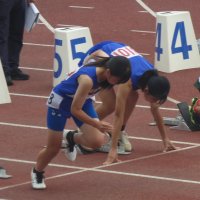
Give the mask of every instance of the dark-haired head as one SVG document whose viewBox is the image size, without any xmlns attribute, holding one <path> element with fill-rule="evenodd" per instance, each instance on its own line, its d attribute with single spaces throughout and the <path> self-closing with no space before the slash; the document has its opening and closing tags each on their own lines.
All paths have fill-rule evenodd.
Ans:
<svg viewBox="0 0 200 200">
<path fill-rule="evenodd" d="M 163 76 L 159 76 L 157 70 L 150 70 L 144 73 L 144 74 L 139 81 L 139 87 L 149 95 L 153 97 L 154 101 L 159 103 L 160 104 L 164 103 L 166 100 L 170 90 L 170 84 L 168 79 L 167 78 Z"/>
<path fill-rule="evenodd" d="M 169 93 L 170 89 L 170 84 L 167 78 L 163 76 L 152 76 L 149 80 L 147 84 L 147 87 L 149 94 L 159 101 L 159 104 L 161 104 L 165 102 Z"/>
<path fill-rule="evenodd" d="M 126 57 L 120 56 L 114 56 L 116 57 L 112 57 L 106 62 L 106 66 L 108 70 L 109 69 L 112 76 L 116 76 L 116 77 L 120 78 L 120 79 L 119 83 L 123 83 L 127 82 L 130 77 L 131 73 L 131 66 L 129 61 Z"/>
<path fill-rule="evenodd" d="M 98 57 L 98 61 L 91 63 L 90 63 L 85 66 L 91 66 L 104 67 L 109 70 L 109 74 L 113 77 L 115 77 L 119 80 L 118 81 L 116 84 L 124 83 L 128 81 L 130 77 L 131 73 L 131 65 L 129 61 L 126 57 L 120 56 L 116 56 L 114 57 Z M 104 81 L 102 81 L 101 86 L 104 88 L 112 87 L 113 85 L 106 80 Z"/>
</svg>

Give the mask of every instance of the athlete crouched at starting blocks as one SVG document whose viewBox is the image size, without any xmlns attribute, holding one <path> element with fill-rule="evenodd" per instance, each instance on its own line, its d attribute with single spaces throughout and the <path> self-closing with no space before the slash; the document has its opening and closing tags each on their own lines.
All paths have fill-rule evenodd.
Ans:
<svg viewBox="0 0 200 200">
<path fill-rule="evenodd" d="M 31 172 L 32 186 L 35 189 L 45 189 L 46 185 L 44 181 L 44 170 L 50 162 L 59 152 L 63 136 L 63 132 L 67 119 L 72 117 L 74 121 L 81 131 L 80 133 L 69 132 L 66 137 L 66 143 L 68 144 L 65 150 L 69 160 L 74 161 L 76 158 L 76 150 L 75 145 L 79 144 L 93 148 L 97 148 L 103 145 L 108 139 L 106 132 L 112 131 L 112 125 L 104 121 L 100 121 L 94 108 L 93 103 L 90 97 L 101 90 L 106 90 L 117 84 L 124 83 L 129 80 L 131 72 L 130 63 L 128 59 L 121 56 L 115 57 L 101 57 L 95 62 L 85 65 L 70 73 L 68 77 L 54 88 L 49 97 L 47 103 L 48 108 L 47 115 L 47 124 L 48 130 L 47 147 L 41 150 L 38 155 L 36 164 Z"/>
<path fill-rule="evenodd" d="M 128 45 L 122 43 L 110 41 L 104 41 L 97 44 L 87 51 L 85 58 L 81 60 L 80 65 L 91 62 L 100 56 L 111 56 L 109 57 L 120 56 L 118 55 L 128 58 L 131 64 L 131 76 L 128 82 L 119 85 L 117 89 L 117 93 L 116 94 L 113 88 L 107 90 L 101 91 L 98 95 L 103 103 L 96 107 L 96 110 L 100 119 L 103 119 L 107 116 L 113 112 L 115 113 L 114 120 L 114 130 L 112 134 L 112 142 L 110 143 L 109 156 L 106 164 L 110 163 L 118 159 L 116 153 L 117 150 L 115 145 L 119 145 L 119 139 L 121 138 L 123 144 L 124 142 L 125 151 L 132 151 L 132 146 L 125 132 L 125 127 L 128 120 L 135 107 L 136 104 L 139 97 L 138 90 L 140 89 L 144 94 L 145 99 L 150 103 L 151 107 L 151 111 L 154 118 L 157 124 L 164 146 L 164 151 L 176 150 L 176 148 L 170 141 L 166 133 L 163 122 L 162 118 L 159 111 L 159 106 L 164 103 L 167 98 L 170 88 L 170 84 L 167 78 L 159 75 L 157 71 L 155 70 L 153 65 L 148 62 L 145 58 Z"/>
</svg>

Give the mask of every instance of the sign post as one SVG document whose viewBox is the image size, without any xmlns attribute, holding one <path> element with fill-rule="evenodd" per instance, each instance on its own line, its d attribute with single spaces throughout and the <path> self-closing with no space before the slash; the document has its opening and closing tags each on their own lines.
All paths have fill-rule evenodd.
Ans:
<svg viewBox="0 0 200 200">
<path fill-rule="evenodd" d="M 0 59 L 0 83 L 1 87 L 0 96 L 0 104 L 11 103 L 11 99 L 9 93 L 7 85 L 5 78 L 5 77 L 2 66 L 1 61 Z"/>
<path fill-rule="evenodd" d="M 63 80 L 65 79 L 67 73 L 73 71 L 78 67 L 78 63 L 80 60 L 88 50 L 90 48 L 94 45 L 93 44 L 89 28 L 87 27 L 71 27 L 69 28 L 59 28 L 55 29 L 55 46 L 54 67 L 54 73 L 53 86 L 55 86 Z"/>
<path fill-rule="evenodd" d="M 169 73 L 181 70 L 193 68 L 200 68 L 200 57 L 197 42 L 194 31 L 189 11 L 170 11 L 168 12 L 158 12 L 156 16 L 157 25 L 156 30 L 156 37 L 155 60 L 155 67 L 160 71 Z"/>
</svg>

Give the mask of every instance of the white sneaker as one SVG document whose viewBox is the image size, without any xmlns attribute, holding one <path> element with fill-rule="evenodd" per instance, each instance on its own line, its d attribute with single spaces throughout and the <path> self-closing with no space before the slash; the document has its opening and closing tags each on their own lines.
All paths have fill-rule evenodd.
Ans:
<svg viewBox="0 0 200 200">
<path fill-rule="evenodd" d="M 7 179 L 12 177 L 12 176 L 7 174 L 5 169 L 4 168 L 0 166 L 0 179 Z"/>
<path fill-rule="evenodd" d="M 77 148 L 76 150 L 75 145 L 73 145 L 69 144 L 68 140 L 67 139 L 67 135 L 71 132 L 76 132 L 78 131 L 64 130 L 63 135 L 63 139 L 62 146 L 64 153 L 68 160 L 73 161 L 77 160 L 76 159 L 77 153 Z"/>
<path fill-rule="evenodd" d="M 119 141 L 117 149 L 117 153 L 120 155 L 126 155 L 132 153 L 130 152 L 126 152 L 125 149 L 124 144 Z M 111 141 L 103 145 L 99 148 L 95 151 L 106 153 L 108 153 L 110 151 L 111 145 Z"/>
<path fill-rule="evenodd" d="M 128 138 L 128 134 L 124 131 L 121 131 L 120 135 L 120 139 L 122 143 L 123 144 L 124 144 L 125 151 L 127 152 L 131 152 L 132 150 L 132 145 L 129 140 Z"/>
<path fill-rule="evenodd" d="M 32 187 L 34 189 L 39 189 L 37 190 L 44 189 L 46 188 L 46 185 L 44 181 L 44 172 L 34 172 L 34 168 L 31 172 Z"/>
</svg>

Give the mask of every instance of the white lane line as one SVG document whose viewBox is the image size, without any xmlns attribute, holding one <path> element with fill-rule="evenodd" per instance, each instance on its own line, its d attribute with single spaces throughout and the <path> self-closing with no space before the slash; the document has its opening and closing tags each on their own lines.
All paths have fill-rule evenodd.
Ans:
<svg viewBox="0 0 200 200">
<path fill-rule="evenodd" d="M 10 95 L 15 96 L 25 97 L 38 98 L 47 99 L 48 97 L 48 96 L 34 95 L 28 94 L 14 93 L 9 93 Z"/>
<path fill-rule="evenodd" d="M 84 172 L 89 170 L 79 170 L 77 171 L 71 172 L 58 175 L 49 177 L 47 178 L 44 179 L 47 180 L 48 180 L 57 178 L 66 176 L 79 173 Z M 25 185 L 31 184 L 31 181 L 27 181 L 29 182 L 19 183 L 21 184 L 16 184 L 4 187 L 2 187 L 1 186 L 0 191 L 3 190 L 14 188 L 19 187 Z"/>
<path fill-rule="evenodd" d="M 26 43 L 26 42 L 22 44 L 27 45 L 34 46 L 47 47 L 53 47 L 56 45 L 44 44 L 30 43 Z M 149 56 L 150 54 L 149 53 L 145 53 L 141 52 L 142 53 L 138 53 L 145 56 Z M 134 31 L 137 32 L 149 32 L 147 31 Z M 36 68 L 29 68 L 33 70 Z M 67 25 L 62 25 L 65 26 Z M 135 30 L 130 30 L 133 31 Z M 25 68 L 24 66 L 23 68 Z"/>
<path fill-rule="evenodd" d="M 148 13 L 148 11 L 144 10 L 139 11 L 137 12 L 144 13 Z"/>
<path fill-rule="evenodd" d="M 2 187 L 1 186 L 0 191 L 3 190 L 14 188 L 25 185 L 30 184 L 31 184 L 31 181 L 27 182 L 25 182 L 18 184 L 11 185 L 9 186 Z"/>
<path fill-rule="evenodd" d="M 40 129 L 47 129 L 47 127 L 44 127 L 32 125 L 26 125 L 13 123 L 1 122 L 0 121 L 0 125 L 10 126 L 17 127 L 29 128 Z"/>
<path fill-rule="evenodd" d="M 48 128 L 46 127 L 45 127 L 33 125 L 18 124 L 14 123 L 2 122 L 0 120 L 0 125 L 8 126 L 19 127 L 26 128 L 41 129 L 45 130 Z M 129 139 L 143 140 L 148 141 L 158 142 L 162 142 L 162 140 L 160 139 L 148 138 L 142 137 L 128 136 Z M 200 143 L 183 142 L 181 141 L 171 141 L 174 143 L 188 145 L 196 146 L 200 146 Z"/>
<path fill-rule="evenodd" d="M 170 97 L 167 97 L 167 100 L 171 102 L 177 104 L 181 102 Z"/>
<path fill-rule="evenodd" d="M 130 30 L 132 32 L 145 33 L 155 34 L 157 32 L 153 31 L 149 31 L 139 30 L 135 30 L 134 29 Z"/>
<path fill-rule="evenodd" d="M 33 95 L 29 94 L 15 93 L 9 93 L 10 95 L 15 96 L 25 97 L 38 98 L 42 98 L 47 99 L 48 97 L 49 96 L 45 96 Z M 173 111 L 178 111 L 178 108 L 173 108 L 163 107 L 158 108 L 162 110 Z M 139 108 L 150 109 L 150 106 L 138 105 L 135 106 Z M 100 101 L 95 101 L 95 103 L 99 104 L 102 102 Z"/>
<path fill-rule="evenodd" d="M 154 17 L 156 17 L 156 13 L 151 9 L 141 0 L 136 0 L 137 3 L 140 4 L 141 8 L 142 7 L 147 11 Z"/>
<path fill-rule="evenodd" d="M 129 139 L 143 140 L 148 141 L 158 142 L 162 142 L 162 140 L 161 139 L 157 139 L 149 138 L 142 137 L 128 136 Z M 177 141 L 171 140 L 172 143 L 180 144 L 189 145 L 196 146 L 200 146 L 200 143 L 195 143 L 187 142 Z"/>
<path fill-rule="evenodd" d="M 104 170 L 92 168 L 91 169 L 87 169 L 79 170 L 74 172 L 66 173 L 54 176 L 53 176 L 46 178 L 46 180 L 50 180 L 53 179 L 67 176 L 84 172 L 88 171 L 97 172 L 113 174 L 119 175 L 130 176 L 143 178 L 159 180 L 164 181 L 178 182 L 190 184 L 195 184 L 199 185 L 200 183 L 200 181 L 197 181 L 185 179 L 180 179 L 167 177 L 157 176 L 141 174 L 132 173 L 122 172 L 116 171 Z M 0 188 L 0 190 L 2 190 L 14 188 L 29 184 L 31 184 L 31 181 L 27 182 L 26 182 L 19 184 L 17 184 Z"/>
<path fill-rule="evenodd" d="M 91 168 L 75 166 L 71 165 L 64 165 L 62 164 L 50 163 L 49 166 L 61 168 L 67 168 L 81 170 L 87 170 L 96 169 L 105 168 L 117 165 L 120 165 L 126 163 L 144 160 L 149 159 L 155 157 L 163 156 L 167 154 L 173 154 L 177 152 L 193 149 L 199 147 L 200 145 L 196 146 L 191 146 L 167 152 L 163 152 L 150 155 L 140 157 L 127 160 L 126 160 L 119 162 L 113 163 L 109 165 L 102 165 L 95 167 Z M 14 162 L 28 164 L 34 164 L 37 162 L 33 161 L 23 160 L 18 159 L 14 159 L 10 158 L 0 157 L 0 160 L 10 162 Z"/>
<path fill-rule="evenodd" d="M 68 6 L 71 8 L 86 9 L 94 9 L 94 7 L 90 7 L 82 6 Z"/>
<path fill-rule="evenodd" d="M 47 44 L 43 44 L 31 43 L 27 43 L 25 42 L 22 44 L 26 45 L 35 46 L 48 47 L 54 47 L 54 45 Z"/>
<path fill-rule="evenodd" d="M 29 94 L 15 93 L 9 93 L 10 95 L 15 96 L 25 97 L 38 98 L 42 98 L 46 99 L 49 97 L 47 96 L 33 95 Z M 162 110 L 173 111 L 177 111 L 180 109 L 176 108 L 161 107 L 159 108 Z M 138 105 L 135 106 L 139 108 L 150 109 L 150 106 Z M 102 102 L 100 101 L 96 101 L 94 102 L 98 104 Z"/>
<path fill-rule="evenodd" d="M 51 72 L 55 71 L 52 69 L 47 69 L 35 67 L 36 68 L 26 67 L 20 67 L 21 69 L 25 69 L 29 70 L 38 71 Z"/>
<path fill-rule="evenodd" d="M 199 146 L 199 145 L 197 146 L 191 146 L 183 148 L 182 148 L 175 150 L 166 152 L 156 153 L 158 154 L 149 155 L 141 157 L 136 158 L 134 159 L 126 160 L 119 162 L 111 164 L 106 167 L 108 167 L 121 164 L 133 162 L 141 160 L 149 159 L 150 158 L 154 158 L 159 156 L 163 156 L 167 154 L 172 154 L 178 152 L 192 149 L 200 147 Z"/>
<path fill-rule="evenodd" d="M 175 178 L 158 176 L 142 174 L 132 173 L 109 170 L 105 170 L 100 168 L 110 167 L 114 165 L 117 165 L 126 163 L 154 157 L 161 155 L 163 155 L 167 153 L 171 153 L 172 152 L 167 152 L 165 153 L 148 156 L 145 156 L 140 158 L 124 161 L 105 166 L 103 165 L 92 168 L 88 168 L 72 166 L 63 165 L 53 164 L 49 164 L 50 166 L 61 167 L 67 168 L 78 169 L 78 171 L 71 172 L 58 175 L 49 177 L 45 179 L 48 180 L 63 177 L 70 175 L 71 175 L 88 171 L 96 172 L 113 174 L 129 176 L 145 178 L 158 180 L 176 182 L 180 182 L 190 184 L 200 184 L 200 181 L 197 181 L 185 179 L 179 179 Z M 0 160 L 14 162 L 32 164 L 36 163 L 35 162 L 29 161 L 25 161 L 21 160 L 13 159 L 0 158 Z M 30 181 L 22 183 L 13 185 L 12 185 L 0 188 L 0 190 L 11 189 L 9 188 L 14 188 L 31 183 L 31 181 Z M 196 147 L 187 147 L 189 148 L 184 148 L 183 150 L 194 148 Z M 176 151 L 171 151 L 174 152 Z"/>
<path fill-rule="evenodd" d="M 158 108 L 162 110 L 173 111 L 177 111 L 180 109 L 176 108 L 173 108 L 163 107 Z M 141 108 L 151 109 L 150 108 L 150 106 L 138 105 L 136 105 L 136 107 Z"/>
<path fill-rule="evenodd" d="M 48 30 L 50 30 L 53 34 L 55 31 L 55 30 L 52 26 L 41 14 L 40 12 L 39 18 L 41 22 L 45 25 Z"/>
<path fill-rule="evenodd" d="M 192 184 L 198 184 L 199 186 L 200 182 L 200 181 L 189 180 L 185 179 L 181 179 L 166 177 L 156 176 L 150 175 L 140 174 L 132 173 L 120 172 L 116 171 L 100 170 L 94 170 L 92 171 L 97 171 L 102 172 L 114 174 L 123 175 L 137 177 L 152 179 L 164 181 L 178 182 Z"/>
</svg>

